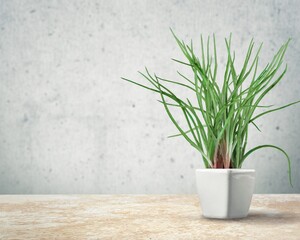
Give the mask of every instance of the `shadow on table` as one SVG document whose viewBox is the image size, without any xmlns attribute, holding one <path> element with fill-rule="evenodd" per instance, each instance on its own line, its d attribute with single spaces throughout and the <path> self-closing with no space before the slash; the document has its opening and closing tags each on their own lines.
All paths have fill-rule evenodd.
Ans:
<svg viewBox="0 0 300 240">
<path fill-rule="evenodd" d="M 267 224 L 267 223 L 272 224 L 276 223 L 285 224 L 295 223 L 300 221 L 300 214 L 296 213 L 286 212 L 280 212 L 270 211 L 264 210 L 266 211 L 250 211 L 247 217 L 243 219 L 239 219 L 239 221 L 252 222 L 262 223 Z"/>
<path fill-rule="evenodd" d="M 200 218 L 203 220 L 210 221 L 215 222 L 213 221 L 227 223 L 234 222 L 254 224 L 259 224 L 264 225 L 275 224 L 285 225 L 283 224 L 299 223 L 300 221 L 300 214 L 298 213 L 284 212 L 278 212 L 265 210 L 263 211 L 250 211 L 247 217 L 246 218 L 236 219 L 214 219 L 206 218 L 202 216 Z"/>
</svg>

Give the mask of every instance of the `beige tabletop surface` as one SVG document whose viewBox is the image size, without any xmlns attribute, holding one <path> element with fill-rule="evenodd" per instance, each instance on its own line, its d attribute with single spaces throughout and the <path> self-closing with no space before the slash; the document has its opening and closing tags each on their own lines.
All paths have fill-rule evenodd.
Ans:
<svg viewBox="0 0 300 240">
<path fill-rule="evenodd" d="M 300 193 L 291 195 L 254 195 L 248 217 L 243 219 L 225 220 L 206 219 L 202 217 L 198 199 L 196 195 L 0 195 L 0 239 L 134 239 L 273 239 L 300 239 Z"/>
</svg>

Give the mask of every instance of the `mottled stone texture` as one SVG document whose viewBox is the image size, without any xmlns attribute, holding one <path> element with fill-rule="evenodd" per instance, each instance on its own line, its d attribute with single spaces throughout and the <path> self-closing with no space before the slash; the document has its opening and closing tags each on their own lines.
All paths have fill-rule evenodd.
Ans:
<svg viewBox="0 0 300 240">
<path fill-rule="evenodd" d="M 284 195 L 254 195 L 251 207 L 248 216 L 242 219 L 221 220 L 215 219 L 207 219 L 202 216 L 198 198 L 194 195 L 70 195 L 30 195 L 23 195 L 19 196 L 11 195 L 0 196 L 0 237 L 5 240 L 26 239 L 99 239 L 103 240 L 120 239 L 156 239 L 163 240 L 178 239 L 187 240 L 210 239 L 245 239 L 249 240 L 256 239 L 278 239 L 299 240 L 300 228 L 300 194 L 286 194 Z"/>
<path fill-rule="evenodd" d="M 192 193 L 196 191 L 194 169 L 203 166 L 200 155 L 182 139 L 167 139 L 168 135 L 176 132 L 154 93 L 147 92 L 121 80 L 120 75 L 139 80 L 136 70 L 142 70 L 145 65 L 160 75 L 169 78 L 175 77 L 178 65 L 169 59 L 173 57 L 183 59 L 169 31 L 170 26 L 182 38 L 186 40 L 193 38 L 196 45 L 201 33 L 206 36 L 215 32 L 218 40 L 218 49 L 223 54 L 225 47 L 223 38 L 233 32 L 233 46 L 236 50 L 237 63 L 241 63 L 248 43 L 253 36 L 258 43 L 264 42 L 261 60 L 264 65 L 288 37 L 293 38 L 285 59 L 289 67 L 283 82 L 265 99 L 264 104 L 274 104 L 279 105 L 299 99 L 300 30 L 300 2 L 284 0 L 272 1 L 174 1 L 8 1 L 0 0 L 0 6 L 0 187 L 0 193 Z M 252 155 L 245 164 L 244 168 L 255 168 L 257 172 L 256 193 L 300 193 L 299 121 L 300 107 L 296 106 L 268 116 L 257 122 L 263 133 L 250 128 L 249 147 L 264 143 L 276 144 L 286 149 L 292 160 L 294 188 L 289 187 L 286 161 L 281 153 L 271 150 L 263 150 Z M 224 55 L 218 59 L 224 64 Z M 218 77 L 222 79 L 221 69 Z M 179 122 L 184 121 L 180 115 Z"/>
</svg>

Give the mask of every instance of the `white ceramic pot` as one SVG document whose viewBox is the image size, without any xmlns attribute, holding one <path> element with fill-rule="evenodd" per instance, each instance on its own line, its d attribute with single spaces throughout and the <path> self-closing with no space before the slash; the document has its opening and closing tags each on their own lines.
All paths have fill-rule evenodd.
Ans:
<svg viewBox="0 0 300 240">
<path fill-rule="evenodd" d="M 253 193 L 255 181 L 255 170 L 251 169 L 196 169 L 196 184 L 203 216 L 209 218 L 218 218 L 223 219 L 240 218 L 247 217 Z"/>
</svg>

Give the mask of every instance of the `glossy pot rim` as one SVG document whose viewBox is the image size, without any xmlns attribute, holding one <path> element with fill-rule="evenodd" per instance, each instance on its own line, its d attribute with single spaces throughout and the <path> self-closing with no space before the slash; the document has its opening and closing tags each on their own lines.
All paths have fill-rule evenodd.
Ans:
<svg viewBox="0 0 300 240">
<path fill-rule="evenodd" d="M 255 172 L 255 169 L 248 169 L 232 168 L 227 169 L 215 168 L 208 168 L 206 169 L 196 169 L 194 170 L 198 173 L 204 172 L 219 173 L 229 172 L 236 173 L 250 173 Z"/>
</svg>

